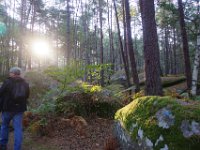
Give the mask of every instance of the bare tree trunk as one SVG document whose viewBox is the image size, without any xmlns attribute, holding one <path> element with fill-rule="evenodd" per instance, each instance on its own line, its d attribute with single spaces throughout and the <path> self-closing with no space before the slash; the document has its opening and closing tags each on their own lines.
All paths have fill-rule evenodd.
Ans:
<svg viewBox="0 0 200 150">
<path fill-rule="evenodd" d="M 135 92 L 138 92 L 140 89 L 139 84 L 139 80 L 137 71 L 137 67 L 136 65 L 134 53 L 133 46 L 132 38 L 131 33 L 131 27 L 130 22 L 131 24 L 130 20 L 131 21 L 130 13 L 129 0 L 124 0 L 125 4 L 124 2 L 125 6 L 126 22 L 126 31 L 127 39 L 126 43 L 129 54 L 131 64 L 131 68 L 133 80 L 136 87 Z"/>
<path fill-rule="evenodd" d="M 187 87 L 189 91 L 191 88 L 192 77 L 190 76 L 192 75 L 191 72 L 191 66 L 190 64 L 189 49 L 187 35 L 186 30 L 184 18 L 184 14 L 182 0 L 178 0 L 178 5 L 179 15 L 179 19 L 181 30 L 182 39 L 183 49 L 184 57 L 185 69 L 185 73 L 187 81 Z"/>
<path fill-rule="evenodd" d="M 113 54 L 114 54 L 113 49 L 114 49 L 113 46 L 113 42 L 112 27 L 112 20 L 110 21 L 110 11 L 109 4 L 108 0 L 107 0 L 107 4 L 108 16 L 108 23 L 109 37 L 109 47 L 110 57 L 109 55 L 110 61 L 109 62 L 111 63 L 111 67 L 114 73 L 114 69 Z M 112 16 L 111 18 L 112 19 Z"/>
<path fill-rule="evenodd" d="M 15 49 L 14 42 L 14 33 L 12 34 L 11 45 L 11 57 L 10 55 L 11 59 L 11 66 L 14 66 L 14 47 Z M 13 8 L 12 21 L 12 30 L 14 30 L 15 24 L 15 5 L 16 1 L 14 0 L 13 4 Z"/>
<path fill-rule="evenodd" d="M 169 36 L 169 32 L 168 28 L 165 28 L 165 73 L 166 75 L 169 74 L 169 39 L 168 41 Z"/>
<path fill-rule="evenodd" d="M 176 50 L 177 46 L 176 45 L 176 32 L 174 27 L 173 32 L 173 42 L 174 40 L 173 47 L 173 56 L 174 60 L 173 69 L 173 74 L 177 74 L 177 54 Z"/>
<path fill-rule="evenodd" d="M 110 10 L 109 3 L 109 1 L 107 0 L 107 8 L 108 14 L 107 12 L 108 18 L 108 23 L 109 37 L 109 49 L 107 57 L 108 55 L 108 61 L 111 65 L 111 69 L 113 73 L 114 71 L 114 61 L 113 57 L 114 53 L 113 50 L 114 52 L 113 41 L 112 26 L 112 16 L 110 19 L 110 11 L 111 9 L 111 17 L 112 15 L 112 7 Z M 110 81 L 111 77 L 111 73 L 109 73 L 108 80 L 109 78 L 108 82 Z M 106 69 L 109 70 L 109 68 Z"/>
<path fill-rule="evenodd" d="M 121 37 L 119 23 L 118 14 L 116 6 L 115 0 L 113 0 L 114 7 L 116 20 L 118 33 L 119 42 L 120 50 L 122 56 L 124 67 L 125 73 L 126 75 L 127 85 L 129 88 L 131 84 L 130 83 L 129 68 L 127 67 L 127 63 L 123 49 L 122 38 Z"/>
<path fill-rule="evenodd" d="M 197 87 L 198 73 L 199 69 L 200 57 L 200 39 L 198 39 L 197 40 L 197 46 L 195 54 L 194 66 L 192 76 L 192 86 L 191 93 L 194 97 L 195 96 L 197 91 Z M 200 38 L 200 32 L 199 34 L 199 38 Z"/>
<path fill-rule="evenodd" d="M 67 0 L 67 4 L 66 11 L 67 15 L 66 16 L 66 24 L 67 22 L 66 28 L 67 26 L 66 33 L 66 55 L 65 55 L 67 60 L 66 61 L 67 64 L 69 64 L 70 60 L 71 49 L 71 45 L 69 44 L 71 44 L 70 37 L 70 27 L 71 29 L 70 24 L 71 15 L 70 8 L 70 3 L 69 5 L 70 1 L 71 0 Z"/>
<path fill-rule="evenodd" d="M 32 6 L 32 15 L 31 26 L 31 30 L 32 36 L 33 36 L 35 21 L 35 16 L 36 12 L 35 8 L 35 4 L 33 1 L 30 5 Z M 31 70 L 31 66 L 32 60 L 31 56 L 31 52 L 29 49 L 28 58 L 28 69 Z"/>
<path fill-rule="evenodd" d="M 127 41 L 126 28 L 126 18 L 125 11 L 124 0 L 122 0 L 122 5 L 123 19 L 124 34 L 124 46 L 123 44 L 125 58 L 128 70 L 128 74 L 129 72 L 129 58 L 127 46 L 126 41 Z"/>
<path fill-rule="evenodd" d="M 76 5 L 78 5 L 77 9 L 76 10 L 74 21 L 74 37 L 73 35 L 74 39 L 74 57 L 77 62 L 77 51 L 78 47 L 77 46 L 78 37 L 78 33 L 77 30 L 78 32 L 77 18 L 79 9 L 81 2 L 80 4 L 80 0 L 79 0 L 79 4 L 77 0 L 76 0 Z"/>
<path fill-rule="evenodd" d="M 145 89 L 145 94 L 148 95 L 163 95 L 162 90 L 160 74 L 160 65 L 159 56 L 158 39 L 156 27 L 155 14 L 154 0 L 147 0 L 149 1 L 144 0 L 140 0 L 140 7 L 142 19 L 143 33 L 144 50 L 145 66 L 145 74 L 146 78 Z"/>
<path fill-rule="evenodd" d="M 103 42 L 103 32 L 102 25 L 103 27 L 102 22 L 102 16 L 103 18 L 102 13 L 102 2 L 103 1 L 99 0 L 99 16 L 100 30 L 100 62 L 103 66 L 104 62 L 104 57 L 103 59 L 104 54 L 103 51 L 104 51 Z M 100 80 L 101 86 L 104 86 L 104 69 L 102 68 L 100 73 L 101 79 Z"/>
<path fill-rule="evenodd" d="M 25 13 L 24 15 L 26 4 L 26 0 L 21 0 L 21 8 L 20 12 L 21 10 L 20 14 L 21 12 L 20 17 L 21 17 L 20 24 L 20 28 L 21 32 L 20 32 L 22 36 L 24 32 L 24 25 Z M 23 38 L 21 35 L 20 47 L 19 46 L 18 57 L 18 66 L 21 67 L 22 67 L 22 56 L 23 46 L 24 48 L 23 43 Z"/>
<path fill-rule="evenodd" d="M 113 38 L 113 21 L 112 20 L 113 8 L 111 8 L 111 22 L 110 20 L 111 24 L 110 26 L 111 28 L 110 27 L 111 33 L 111 42 L 110 40 L 111 44 L 111 50 L 110 54 L 111 52 L 110 57 L 112 65 L 111 70 L 112 68 L 113 73 L 114 72 L 115 64 L 115 60 L 114 55 L 115 57 L 114 52 L 115 52 Z"/>
</svg>

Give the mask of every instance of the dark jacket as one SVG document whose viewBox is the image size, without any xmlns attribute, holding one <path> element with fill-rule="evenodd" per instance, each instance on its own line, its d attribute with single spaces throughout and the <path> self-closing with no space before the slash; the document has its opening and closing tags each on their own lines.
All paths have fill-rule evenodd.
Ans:
<svg viewBox="0 0 200 150">
<path fill-rule="evenodd" d="M 10 77 L 6 79 L 3 84 L 1 88 L 0 89 L 0 99 L 1 103 L 0 103 L 2 111 L 11 112 L 23 112 L 27 110 L 27 100 L 29 96 L 29 87 L 28 83 L 22 78 L 20 77 Z M 23 100 L 22 103 L 18 104 L 16 104 L 12 101 L 14 101 L 12 97 L 12 91 L 13 87 L 16 82 L 20 82 L 25 86 L 26 92 L 26 96 Z"/>
</svg>

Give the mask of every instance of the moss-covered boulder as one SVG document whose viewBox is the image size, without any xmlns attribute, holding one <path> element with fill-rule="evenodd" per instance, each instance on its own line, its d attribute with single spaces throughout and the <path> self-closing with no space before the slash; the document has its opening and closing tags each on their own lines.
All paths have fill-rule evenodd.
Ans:
<svg viewBox="0 0 200 150">
<path fill-rule="evenodd" d="M 174 99 L 170 97 L 160 97 L 150 96 L 136 99 L 126 106 L 116 112 L 115 116 L 116 122 L 116 132 L 117 136 L 122 143 L 122 146 L 126 149 L 142 149 L 165 150 L 195 150 L 200 149 L 200 103 L 192 101 L 188 102 L 181 100 Z"/>
</svg>

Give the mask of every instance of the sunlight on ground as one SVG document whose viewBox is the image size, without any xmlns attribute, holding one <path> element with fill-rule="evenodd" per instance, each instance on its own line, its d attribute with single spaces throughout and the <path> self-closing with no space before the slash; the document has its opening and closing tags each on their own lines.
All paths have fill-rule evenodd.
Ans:
<svg viewBox="0 0 200 150">
<path fill-rule="evenodd" d="M 41 41 L 37 40 L 39 41 L 34 41 L 32 44 L 32 52 L 38 57 L 45 57 L 49 56 L 51 52 L 50 51 L 50 47 L 48 42 L 46 41 Z"/>
</svg>

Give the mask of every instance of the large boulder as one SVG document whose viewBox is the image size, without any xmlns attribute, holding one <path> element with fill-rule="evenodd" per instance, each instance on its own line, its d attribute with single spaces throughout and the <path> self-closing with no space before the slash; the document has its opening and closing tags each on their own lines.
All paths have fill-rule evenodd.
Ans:
<svg viewBox="0 0 200 150">
<path fill-rule="evenodd" d="M 111 83 L 118 84 L 120 84 L 124 86 L 127 86 L 127 82 L 125 72 L 124 70 L 121 70 L 117 72 L 111 76 Z"/>
<path fill-rule="evenodd" d="M 115 133 L 122 145 L 123 149 L 129 150 L 133 149 L 138 150 L 144 149 L 155 150 L 193 150 L 200 149 L 200 112 L 200 103 L 192 101 L 188 102 L 181 100 L 174 99 L 170 97 L 162 97 L 150 96 L 136 99 L 132 102 L 118 111 L 115 115 L 116 122 L 115 127 Z"/>
</svg>

